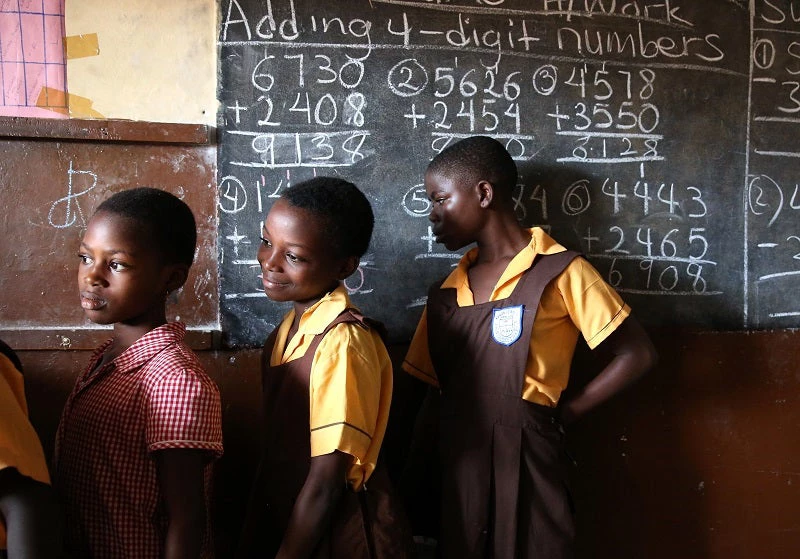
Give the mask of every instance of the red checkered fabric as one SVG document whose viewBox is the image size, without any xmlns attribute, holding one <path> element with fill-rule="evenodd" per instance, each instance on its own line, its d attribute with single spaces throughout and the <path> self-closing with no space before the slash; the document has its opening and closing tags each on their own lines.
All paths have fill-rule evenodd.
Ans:
<svg viewBox="0 0 800 559">
<path fill-rule="evenodd" d="M 171 323 L 150 331 L 115 359 L 98 370 L 94 370 L 110 341 L 98 348 L 84 374 L 79 377 L 63 411 L 56 441 L 56 462 L 54 484 L 62 494 L 67 508 L 67 537 L 70 550 L 76 557 L 149 559 L 163 558 L 167 519 L 159 488 L 153 451 L 172 448 L 202 449 L 214 458 L 222 454 L 221 406 L 218 387 L 203 371 L 196 355 L 182 342 L 186 327 L 180 323 Z M 208 529 L 204 544 L 204 558 L 212 555 Z M 211 471 L 206 467 L 206 496 Z"/>
</svg>

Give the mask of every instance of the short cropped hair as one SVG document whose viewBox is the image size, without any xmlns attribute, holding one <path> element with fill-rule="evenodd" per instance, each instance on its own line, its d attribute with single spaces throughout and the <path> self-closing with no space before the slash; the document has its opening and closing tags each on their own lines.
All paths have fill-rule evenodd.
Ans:
<svg viewBox="0 0 800 559">
<path fill-rule="evenodd" d="M 172 194 L 155 188 L 139 187 L 116 193 L 100 204 L 95 212 L 111 213 L 133 220 L 143 227 L 145 234 L 149 234 L 167 263 L 172 264 L 180 263 L 190 266 L 193 262 L 197 238 L 196 222 L 192 212 L 188 205 Z"/>
<path fill-rule="evenodd" d="M 339 257 L 355 256 L 360 258 L 368 249 L 374 225 L 374 216 L 370 203 L 364 194 L 353 184 L 345 180 L 334 177 L 320 176 L 296 184 L 285 190 L 281 195 L 291 206 L 311 212 L 324 220 L 334 249 Z"/>
<path fill-rule="evenodd" d="M 459 141 L 449 146 L 439 153 L 428 165 L 427 172 L 434 174 L 445 174 L 462 180 L 473 181 L 487 180 L 497 189 L 508 196 L 512 194 L 516 186 L 518 174 L 516 165 L 512 157 L 500 142 L 488 136 L 473 136 Z"/>
</svg>

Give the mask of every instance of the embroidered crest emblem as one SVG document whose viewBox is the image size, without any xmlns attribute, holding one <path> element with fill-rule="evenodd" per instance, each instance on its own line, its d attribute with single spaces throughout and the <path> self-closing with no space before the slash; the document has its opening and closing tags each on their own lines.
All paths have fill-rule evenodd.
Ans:
<svg viewBox="0 0 800 559">
<path fill-rule="evenodd" d="M 522 332 L 522 327 L 523 305 L 493 309 L 492 324 L 492 336 L 495 341 L 505 346 L 509 346 L 518 340 Z"/>
</svg>

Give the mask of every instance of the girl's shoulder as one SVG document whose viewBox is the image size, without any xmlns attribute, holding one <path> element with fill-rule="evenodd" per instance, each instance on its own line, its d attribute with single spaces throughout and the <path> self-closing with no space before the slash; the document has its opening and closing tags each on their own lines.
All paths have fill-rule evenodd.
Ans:
<svg viewBox="0 0 800 559">
<path fill-rule="evenodd" d="M 199 359 L 192 349 L 182 342 L 178 342 L 170 345 L 160 352 L 149 361 L 143 365 L 143 376 L 146 382 L 153 384 L 173 380 L 177 377 L 181 377 L 184 382 L 188 381 L 213 386 L 216 390 L 216 384 L 207 373 Z"/>
</svg>

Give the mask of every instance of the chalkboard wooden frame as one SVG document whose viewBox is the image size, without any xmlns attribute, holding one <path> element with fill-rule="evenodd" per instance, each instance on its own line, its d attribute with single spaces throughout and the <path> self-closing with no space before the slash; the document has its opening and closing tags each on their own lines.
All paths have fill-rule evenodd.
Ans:
<svg viewBox="0 0 800 559">
<path fill-rule="evenodd" d="M 121 120 L 50 119 L 44 118 L 14 117 L 0 117 L 0 137 L 5 138 L 57 139 L 91 141 L 163 143 L 202 145 L 211 144 L 216 130 L 208 125 L 176 123 L 163 123 Z"/>
</svg>

